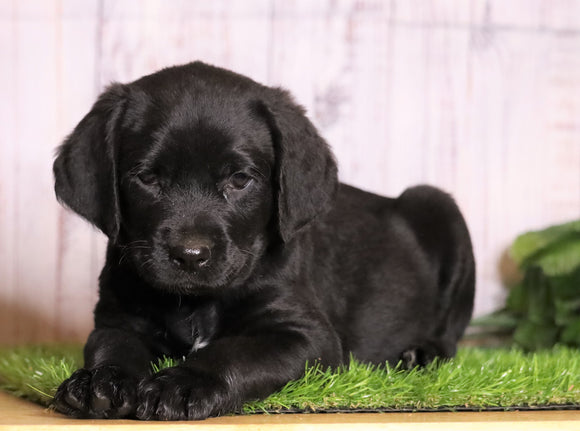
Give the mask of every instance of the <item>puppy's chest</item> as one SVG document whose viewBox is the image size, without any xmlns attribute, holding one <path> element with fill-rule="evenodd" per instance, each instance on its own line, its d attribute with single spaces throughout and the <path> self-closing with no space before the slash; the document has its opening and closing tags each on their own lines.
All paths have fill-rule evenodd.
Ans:
<svg viewBox="0 0 580 431">
<path fill-rule="evenodd" d="M 206 347 L 215 336 L 219 328 L 219 307 L 217 303 L 213 302 L 208 302 L 201 304 L 183 304 L 166 314 L 165 320 L 166 336 L 174 342 L 184 354 L 198 350 Z"/>
</svg>

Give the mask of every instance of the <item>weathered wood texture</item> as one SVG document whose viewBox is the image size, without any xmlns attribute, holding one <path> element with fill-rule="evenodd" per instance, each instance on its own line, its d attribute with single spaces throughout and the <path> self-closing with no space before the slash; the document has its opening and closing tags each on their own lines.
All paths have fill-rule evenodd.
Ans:
<svg viewBox="0 0 580 431">
<path fill-rule="evenodd" d="M 504 296 L 497 269 L 500 254 L 518 233 L 580 216 L 580 2 L 573 0 L 480 0 L 384 1 L 374 0 L 298 1 L 280 0 L 196 1 L 160 0 L 0 0 L 0 279 L 0 343 L 82 339 L 90 329 L 98 275 L 104 254 L 104 237 L 58 205 L 53 196 L 51 165 L 55 147 L 82 117 L 103 87 L 112 81 L 128 81 L 168 65 L 199 59 L 239 71 L 267 84 L 282 85 L 291 90 L 332 145 L 339 160 L 342 180 L 372 191 L 394 196 L 413 183 L 434 183 L 453 194 L 466 215 L 472 233 L 479 270 L 476 308 L 478 315 L 498 307 Z"/>
</svg>

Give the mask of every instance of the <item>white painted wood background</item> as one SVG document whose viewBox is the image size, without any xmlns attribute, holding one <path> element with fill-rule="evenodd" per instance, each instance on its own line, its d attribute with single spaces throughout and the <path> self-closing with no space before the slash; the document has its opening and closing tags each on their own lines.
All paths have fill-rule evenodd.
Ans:
<svg viewBox="0 0 580 431">
<path fill-rule="evenodd" d="M 518 233 L 580 216 L 580 1 L 568 0 L 390 0 L 327 0 L 218 0 L 0 0 L 0 343 L 83 339 L 91 328 L 98 273 L 103 261 L 104 237 L 74 215 L 58 207 L 53 194 L 51 166 L 55 147 L 85 114 L 102 88 L 112 81 L 129 81 L 168 65 L 199 59 L 236 70 L 264 83 L 285 86 L 294 93 L 336 151 L 343 181 L 383 194 L 398 195 L 405 187 L 419 183 L 433 183 L 452 193 L 465 213 L 474 241 L 478 270 L 476 313 L 481 314 L 500 306 L 504 297 L 497 269 L 500 255 Z"/>
</svg>

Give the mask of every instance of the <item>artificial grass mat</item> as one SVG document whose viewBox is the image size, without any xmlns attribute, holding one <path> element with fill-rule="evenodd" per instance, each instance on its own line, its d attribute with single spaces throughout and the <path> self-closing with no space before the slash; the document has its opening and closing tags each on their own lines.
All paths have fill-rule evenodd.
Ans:
<svg viewBox="0 0 580 431">
<path fill-rule="evenodd" d="M 305 374 L 301 379 L 290 382 L 282 389 L 265 400 L 247 403 L 239 413 L 343 411 L 396 411 L 516 409 L 525 408 L 580 408 L 580 349 L 558 346 L 553 349 L 530 353 L 517 349 L 461 348 L 453 360 L 433 363 L 423 369 L 405 370 L 399 367 L 372 366 L 352 360 L 348 366 L 333 371 L 317 366 L 306 367 Z M 0 349 L 0 388 L 16 395 L 44 405 L 49 405 L 59 384 L 82 364 L 81 346 L 37 346 Z M 164 359 L 153 365 L 155 370 L 176 364 L 172 359 Z"/>
</svg>

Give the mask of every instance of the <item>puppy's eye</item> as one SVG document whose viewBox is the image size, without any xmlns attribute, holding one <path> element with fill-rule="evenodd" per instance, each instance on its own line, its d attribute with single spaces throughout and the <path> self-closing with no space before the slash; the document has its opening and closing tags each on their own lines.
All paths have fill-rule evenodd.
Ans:
<svg viewBox="0 0 580 431">
<path fill-rule="evenodd" d="M 232 175 L 229 180 L 230 185 L 234 188 L 238 190 L 241 190 L 246 188 L 253 180 L 253 178 L 246 174 L 242 172 L 237 172 Z"/>
<path fill-rule="evenodd" d="M 138 180 L 143 184 L 143 185 L 151 187 L 151 186 L 155 186 L 158 184 L 158 180 L 156 176 L 152 173 L 148 172 L 143 172 L 137 175 Z"/>
</svg>

